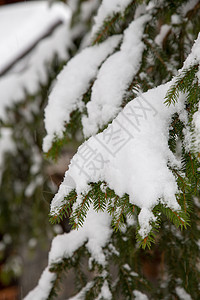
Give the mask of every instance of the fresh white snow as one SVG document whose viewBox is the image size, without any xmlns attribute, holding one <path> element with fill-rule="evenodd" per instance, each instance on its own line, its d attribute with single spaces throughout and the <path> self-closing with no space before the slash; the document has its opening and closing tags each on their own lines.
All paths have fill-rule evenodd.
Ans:
<svg viewBox="0 0 200 300">
<path fill-rule="evenodd" d="M 184 109 L 184 98 L 175 106 L 167 107 L 164 103 L 164 98 L 171 83 L 167 83 L 151 90 L 139 96 L 128 104 L 112 123 L 103 132 L 92 137 L 80 146 L 77 153 L 72 160 L 63 182 L 60 187 L 51 204 L 51 214 L 57 214 L 62 204 L 62 200 L 74 187 L 78 195 L 82 193 L 87 192 L 89 188 L 88 183 L 92 182 L 105 181 L 112 190 L 113 188 L 117 195 L 121 196 L 127 193 L 130 198 L 130 202 L 140 207 L 141 211 L 139 216 L 140 232 L 141 236 L 145 237 L 151 229 L 150 223 L 156 219 L 151 212 L 153 208 L 159 201 L 173 210 L 178 210 L 180 209 L 175 196 L 178 191 L 175 177 L 169 169 L 167 164 L 175 165 L 180 168 L 181 163 L 170 150 L 168 146 L 168 133 L 171 117 L 176 112 L 181 113 Z"/>
<path fill-rule="evenodd" d="M 176 287 L 176 293 L 181 300 L 192 300 L 191 296 L 181 287 Z"/>
<path fill-rule="evenodd" d="M 182 4 L 181 11 L 181 12 L 184 18 L 185 16 L 186 18 L 186 15 L 189 11 L 193 9 L 198 2 L 200 0 L 191 0 L 187 2 Z"/>
<path fill-rule="evenodd" d="M 191 52 L 188 56 L 184 63 L 183 67 L 180 71 L 179 69 L 179 73 L 183 71 L 185 69 L 196 64 L 200 64 L 200 50 L 199 52 L 200 44 L 200 33 L 199 33 L 197 38 L 194 43 L 193 48 L 192 46 Z M 198 74 L 200 75 L 200 71 Z M 200 78 L 199 76 L 199 80 L 200 82 Z"/>
<path fill-rule="evenodd" d="M 91 101 L 87 105 L 88 116 L 83 116 L 82 120 L 84 136 L 88 137 L 98 132 L 99 128 L 101 128 L 114 118 L 119 113 L 123 98 L 131 82 L 138 71 L 139 70 L 142 57 L 145 46 L 142 40 L 144 28 L 145 24 L 151 19 L 150 15 L 144 15 L 133 21 L 125 31 L 122 44 L 120 50 L 108 58 L 101 67 L 96 80 L 92 88 Z"/>
<path fill-rule="evenodd" d="M 91 100 L 87 105 L 88 117 L 83 116 L 82 121 L 84 135 L 87 137 L 98 132 L 98 129 L 105 125 L 119 113 L 121 104 L 124 96 L 129 85 L 139 69 L 142 56 L 145 47 L 142 41 L 143 33 L 145 24 L 151 19 L 150 15 L 146 14 L 133 21 L 125 31 L 123 37 L 123 41 L 119 51 L 109 56 L 120 42 L 121 36 L 113 36 L 103 43 L 84 49 L 70 61 L 59 75 L 55 87 L 50 95 L 48 105 L 45 110 L 45 124 L 47 135 L 44 140 L 43 149 L 46 153 L 50 148 L 55 138 L 62 138 L 65 130 L 65 126 L 70 120 L 70 113 L 76 109 L 82 110 L 85 105 L 82 101 L 82 97 L 89 87 L 93 79 L 98 76 L 93 86 Z M 100 70 L 97 69 L 101 66 Z"/>
<path fill-rule="evenodd" d="M 148 300 L 148 297 L 144 294 L 141 292 L 137 290 L 135 290 L 134 289 L 133 294 L 135 298 L 133 299 L 138 300 Z"/>
<path fill-rule="evenodd" d="M 155 43 L 161 47 L 162 47 L 162 44 L 164 39 L 170 30 L 171 28 L 172 27 L 167 24 L 165 24 L 161 26 L 159 34 L 157 35 L 155 39 Z"/>
<path fill-rule="evenodd" d="M 97 13 L 97 15 L 94 19 L 95 23 L 92 29 L 92 36 L 94 36 L 101 28 L 102 27 L 105 20 L 106 19 L 110 17 L 112 17 L 117 13 L 123 13 L 126 8 L 132 1 L 133 0 L 122 0 L 124 1 L 118 0 L 103 0 L 101 5 Z"/>
<path fill-rule="evenodd" d="M 105 280 L 101 289 L 101 291 L 97 298 L 94 299 L 97 300 L 101 300 L 102 298 L 107 300 L 111 300 L 112 299 L 112 295 L 109 288 L 107 280 Z"/>
<path fill-rule="evenodd" d="M 187 125 L 185 132 L 184 131 L 185 137 L 185 141 L 186 149 L 192 149 L 196 151 L 198 154 L 200 147 L 199 139 L 200 137 L 200 103 L 199 101 L 197 113 L 196 111 L 193 116 L 194 133 L 194 141 L 192 141 L 192 138 L 191 133 L 189 129 L 187 131 Z M 197 64 L 199 65 L 200 63 L 200 50 L 199 52 L 200 46 L 200 32 L 191 50 L 191 52 L 188 56 L 184 63 L 182 68 L 178 71 L 178 75 L 173 78 L 172 82 L 173 84 L 176 82 L 177 76 L 181 75 L 183 71 Z M 200 70 L 198 70 L 196 74 L 199 84 L 200 82 Z M 187 121 L 184 116 L 185 115 L 182 115 L 183 119 L 184 122 L 184 118 L 187 124 Z"/>
<path fill-rule="evenodd" d="M 50 272 L 48 268 L 46 268 L 43 272 L 37 286 L 30 292 L 28 294 L 24 299 L 25 300 L 43 300 L 47 299 L 51 290 L 53 282 L 54 282 L 56 278 L 56 274 L 51 272 Z"/>
<path fill-rule="evenodd" d="M 71 46 L 69 31 L 70 12 L 67 6 L 63 4 L 55 4 L 50 9 L 46 1 L 34 2 L 35 1 L 13 5 L 0 9 L 0 36 L 4 46 L 0 47 L 1 63 L 0 68 L 3 68 L 3 64 L 8 64 L 17 57 L 18 53 L 24 51 L 27 46 L 34 41 L 34 35 L 31 33 L 34 32 L 37 38 L 56 21 L 62 20 L 63 22 L 50 36 L 40 41 L 40 43 L 24 58 L 20 61 L 5 75 L 0 78 L 0 119 L 6 119 L 6 108 L 13 105 L 13 103 L 24 99 L 25 94 L 25 90 L 32 95 L 38 91 L 39 83 L 45 84 L 47 80 L 46 66 L 53 58 L 56 53 L 60 59 L 68 59 L 67 49 Z M 10 46 L 10 39 L 19 40 L 19 47 Z M 16 25 L 20 18 L 20 26 Z M 30 30 L 25 33 L 26 27 Z M 5 38 L 2 32 L 6 33 Z M 18 38 L 22 35 L 23 39 Z M 9 21 L 12 16 L 12 22 Z M 39 16 L 42 22 L 39 21 Z"/>
<path fill-rule="evenodd" d="M 23 300 L 42 300 L 47 299 L 52 286 L 52 282 L 54 281 L 56 277 L 55 273 L 51 273 L 48 268 L 54 263 L 59 263 L 64 258 L 69 258 L 73 256 L 73 253 L 86 243 L 86 247 L 91 255 L 91 259 L 104 266 L 106 265 L 106 259 L 104 254 L 103 249 L 107 244 L 112 234 L 112 230 L 110 226 L 111 221 L 111 217 L 105 212 L 95 212 L 91 206 L 88 212 L 87 218 L 83 226 L 77 230 L 73 230 L 69 233 L 62 234 L 57 236 L 53 239 L 51 249 L 49 253 L 49 267 L 46 268 L 41 277 L 38 284 Z M 83 290 L 75 296 L 69 299 L 78 300 L 83 298 L 88 289 L 90 289 L 94 282 L 89 282 Z M 107 296 L 109 297 L 105 299 L 111 299 L 109 290 L 108 285 L 105 280 L 104 286 L 103 284 L 101 291 L 101 295 Z"/>
<path fill-rule="evenodd" d="M 69 233 L 62 234 L 55 237 L 52 243 L 52 246 L 49 255 L 49 264 L 60 262 L 64 258 L 68 258 L 72 257 L 74 252 L 86 243 L 86 247 L 94 260 L 105 267 L 106 261 L 105 256 L 102 250 L 103 247 L 105 247 L 111 236 L 112 230 L 110 226 L 111 220 L 110 215 L 106 212 L 97 212 L 93 210 L 92 205 L 87 213 L 87 217 L 82 227 L 77 230 L 73 230 Z"/>
<path fill-rule="evenodd" d="M 99 45 L 88 47 L 83 50 L 73 58 L 72 58 L 59 75 L 55 86 L 49 97 L 48 105 L 45 110 L 45 127 L 48 135 L 44 139 L 43 147 L 44 153 L 48 151 L 52 144 L 52 142 L 55 136 L 62 139 L 65 128 L 65 123 L 70 122 L 70 113 L 77 108 L 82 109 L 84 106 L 82 99 L 83 94 L 87 91 L 92 81 L 95 77 L 101 64 L 114 50 L 118 45 L 121 39 L 120 34 L 109 38 L 104 42 Z"/>
<path fill-rule="evenodd" d="M 81 12 L 81 16 L 80 17 L 82 21 L 86 21 L 87 20 L 91 17 L 93 13 L 98 7 L 100 3 L 100 0 L 94 0 L 90 1 L 86 1 L 81 3 L 81 7 L 80 8 Z"/>
<path fill-rule="evenodd" d="M 39 39 L 43 37 L 49 30 L 53 26 L 59 21 L 65 22 L 70 19 L 70 14 L 67 6 L 62 3 L 58 3 L 50 7 L 48 1 L 30 1 L 32 2 L 20 3 L 11 5 L 1 6 L 0 11 L 0 35 L 1 39 L 0 56 L 1 57 L 0 64 L 0 71 L 4 69 L 11 63 L 17 59 L 20 55 Z"/>
<path fill-rule="evenodd" d="M 141 208 L 138 218 L 140 228 L 139 233 L 143 239 L 150 233 L 152 222 L 157 220 L 151 211 L 159 202 L 177 212 L 180 208 L 175 196 L 180 192 L 177 186 L 176 179 L 168 166 L 181 167 L 180 157 L 170 151 L 168 144 L 169 130 L 172 114 L 178 113 L 182 121 L 187 125 L 187 113 L 185 109 L 185 95 L 180 95 L 178 103 L 169 107 L 164 104 L 165 96 L 169 88 L 175 82 L 176 77 L 170 82 L 153 89 L 145 93 L 141 93 L 134 99 L 119 113 L 122 99 L 130 82 L 138 71 L 144 48 L 142 40 L 145 24 L 150 19 L 149 15 L 140 16 L 138 11 L 138 18 L 125 30 L 121 47 L 117 53 L 112 54 L 121 41 L 122 36 L 114 36 L 99 45 L 85 48 L 68 63 L 58 77 L 57 82 L 49 98 L 49 102 L 45 112 L 45 123 L 47 134 L 44 140 L 43 148 L 45 152 L 49 150 L 55 137 L 62 138 L 66 125 L 70 120 L 70 113 L 76 109 L 83 110 L 84 106 L 82 97 L 96 77 L 92 90 L 92 101 L 87 105 L 88 117 L 82 118 L 85 136 L 93 135 L 90 139 L 82 144 L 73 158 L 64 179 L 51 203 L 51 215 L 58 214 L 64 199 L 72 189 L 76 190 L 78 196 L 72 210 L 82 203 L 82 196 L 89 191 L 91 182 L 103 181 L 120 196 L 128 193 L 130 203 Z M 111 216 L 106 212 L 95 212 L 91 204 L 83 226 L 66 234 L 60 235 L 54 238 L 49 256 L 49 265 L 61 262 L 63 258 L 71 258 L 76 250 L 85 245 L 93 260 L 106 267 L 106 258 L 103 249 L 109 242 L 112 234 L 111 223 Z M 131 0 L 103 0 L 96 17 L 92 33 L 95 35 L 103 25 L 104 20 L 119 12 L 123 12 Z M 52 280 L 56 278 L 47 269 L 40 280 L 38 287 L 24 299 L 28 300 L 41 300 L 49 294 Z M 199 46 L 200 40 L 199 36 L 191 52 L 179 73 L 195 63 L 200 63 Z M 161 28 L 155 42 L 161 46 L 164 38 L 170 28 L 166 23 Z M 96 300 L 102 297 L 108 299 L 112 298 L 106 279 L 99 295 Z M 82 299 L 87 291 L 93 286 L 94 282 L 89 282 L 72 300 Z M 200 108 L 194 115 L 193 124 L 198 135 L 200 132 Z M 191 298 L 182 287 L 176 287 L 176 293 L 180 298 L 190 300 Z M 147 300 L 148 296 L 134 289 L 133 294 L 137 300 Z M 95 135 L 101 127 L 118 115 L 102 133 Z M 179 22 L 178 17 L 173 15 L 173 24 Z M 77 6 L 77 1 L 70 0 L 71 5 Z M 149 5 L 149 11 L 154 5 L 153 0 Z M 137 276 L 137 273 L 132 272 L 132 276 Z M 129 270 L 128 264 L 123 267 Z M 184 14 L 189 10 L 191 6 L 185 10 Z M 191 1 L 194 6 L 196 1 Z M 106 186 L 102 186 L 103 191 Z"/>
<path fill-rule="evenodd" d="M 15 149 L 15 145 L 13 140 L 12 139 L 12 130 L 8 128 L 1 128 L 0 131 L 0 184 L 1 184 L 3 169 L 4 171 L 4 155 L 9 152 L 10 152 L 14 153 Z"/>
</svg>

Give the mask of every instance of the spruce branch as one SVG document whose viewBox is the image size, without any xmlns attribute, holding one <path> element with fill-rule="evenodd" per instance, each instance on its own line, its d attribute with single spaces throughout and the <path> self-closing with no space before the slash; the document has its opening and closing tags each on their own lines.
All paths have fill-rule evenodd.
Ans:
<svg viewBox="0 0 200 300">
<path fill-rule="evenodd" d="M 184 69 L 177 77 L 174 84 L 171 86 L 166 95 L 165 98 L 166 99 L 164 103 L 169 106 L 169 105 L 174 104 L 178 101 L 178 97 L 180 92 L 185 92 L 183 93 L 189 92 L 190 97 L 191 96 L 191 92 L 190 88 L 194 85 L 193 84 L 197 70 L 198 71 L 199 66 L 200 65 L 196 64 L 187 69 Z"/>
<path fill-rule="evenodd" d="M 148 47 L 149 48 L 151 48 L 153 52 L 164 67 L 169 72 L 171 76 L 173 75 L 171 71 L 169 70 L 168 69 L 168 68 L 165 62 L 158 52 L 155 45 L 153 47 L 153 44 L 149 42 L 149 40 L 145 38 L 144 39 L 143 38 L 144 42 Z"/>
<path fill-rule="evenodd" d="M 96 38 L 95 39 L 92 44 L 94 45 L 98 43 L 103 41 L 105 39 L 105 35 L 107 38 L 106 34 L 111 27 L 116 22 L 120 15 L 118 14 L 117 14 L 112 18 L 108 18 L 108 20 L 104 22 L 103 30 L 99 33 L 98 33 Z"/>
<path fill-rule="evenodd" d="M 102 42 L 109 36 L 113 34 L 120 33 L 122 33 L 127 26 L 127 19 L 132 18 L 134 14 L 136 0 L 133 0 L 124 10 L 119 13 L 115 13 L 113 16 L 108 16 L 104 21 L 103 25 L 98 32 L 97 32 L 93 42 L 92 41 L 92 45 L 94 45 Z"/>
<path fill-rule="evenodd" d="M 77 194 L 76 194 L 75 190 L 72 190 L 63 200 L 63 204 L 59 210 L 56 214 L 54 212 L 50 214 L 50 223 L 52 224 L 59 223 L 65 217 L 69 217 L 71 213 L 73 204 L 74 204 L 77 198 Z"/>
</svg>

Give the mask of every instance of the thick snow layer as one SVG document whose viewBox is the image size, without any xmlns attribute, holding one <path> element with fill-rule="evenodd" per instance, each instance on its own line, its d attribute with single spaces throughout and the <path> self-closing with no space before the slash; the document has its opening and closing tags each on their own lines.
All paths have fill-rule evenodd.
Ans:
<svg viewBox="0 0 200 300">
<path fill-rule="evenodd" d="M 47 299 L 51 290 L 53 281 L 55 281 L 56 277 L 56 274 L 51 272 L 50 272 L 48 268 L 46 268 L 42 274 L 38 284 L 37 287 L 32 290 L 24 299 L 25 300 L 42 300 Z"/>
<path fill-rule="evenodd" d="M 97 133 L 99 128 L 101 128 L 115 117 L 120 110 L 120 107 L 127 89 L 140 67 L 143 51 L 145 47 L 144 43 L 141 41 L 143 34 L 145 24 L 150 20 L 150 15 L 144 15 L 131 23 L 124 33 L 123 41 L 120 50 L 108 58 L 101 67 L 96 80 L 93 86 L 91 100 L 87 105 L 88 117 L 84 116 L 82 119 L 83 129 L 84 135 L 87 137 Z"/>
<path fill-rule="evenodd" d="M 134 289 L 133 294 L 135 298 L 133 299 L 138 300 L 148 300 L 148 297 L 144 294 L 141 292 L 137 290 L 135 290 Z"/>
<path fill-rule="evenodd" d="M 109 240 L 111 236 L 112 232 L 110 225 L 111 219 L 110 215 L 106 212 L 95 212 L 91 206 L 88 212 L 87 217 L 82 227 L 77 230 L 73 230 L 69 233 L 64 234 L 58 236 L 54 238 L 49 256 L 49 265 L 56 263 L 60 261 L 64 258 L 68 258 L 72 257 L 74 252 L 86 243 L 86 247 L 94 260 L 100 264 L 105 265 L 106 261 L 105 256 L 102 249 L 106 245 Z"/>
<path fill-rule="evenodd" d="M 189 128 L 185 130 L 185 141 L 186 149 L 194 150 L 198 152 L 200 151 L 200 102 L 196 113 L 193 115 L 194 135 L 194 141 L 193 143 L 191 133 Z M 189 68 L 197 64 L 200 65 L 200 32 L 191 50 L 191 52 L 188 56 L 184 63 L 182 69 L 178 70 L 178 75 L 172 79 L 172 83 L 173 85 L 176 81 L 177 77 L 181 75 L 184 70 Z M 200 82 L 200 69 L 199 69 L 196 74 L 199 84 Z M 184 120 L 184 115 L 183 118 Z"/>
<path fill-rule="evenodd" d="M 29 2 L 5 6 L 0 7 L 0 35 L 1 39 L 0 56 L 1 57 L 0 64 L 0 71 L 3 70 L 14 61 L 25 51 L 32 45 L 45 35 L 49 30 L 53 26 L 59 21 L 67 22 L 65 21 L 70 19 L 70 13 L 68 8 L 67 10 L 67 6 L 62 3 L 58 3 L 54 5 L 50 8 L 48 1 L 33 1 Z"/>
<path fill-rule="evenodd" d="M 185 17 L 187 13 L 195 7 L 195 5 L 200 1 L 198 0 L 191 0 L 187 2 L 182 4 L 181 11 L 181 12 L 183 16 L 184 17 Z"/>
<path fill-rule="evenodd" d="M 120 197 L 126 193 L 130 196 L 130 202 L 140 207 L 141 211 L 139 218 L 139 222 L 141 227 L 140 234 L 144 237 L 148 234 L 151 229 L 150 222 L 155 220 L 150 210 L 160 201 L 167 206 L 174 210 L 179 210 L 180 208 L 176 200 L 175 196 L 178 191 L 175 178 L 169 169 L 168 164 L 175 165 L 180 167 L 180 163 L 170 150 L 168 146 L 168 132 L 172 114 L 176 112 L 180 114 L 184 107 L 184 101 L 180 102 L 175 106 L 166 107 L 164 103 L 164 98 L 171 83 L 167 83 L 149 91 L 139 96 L 130 102 L 110 125 L 101 133 L 91 138 L 79 147 L 77 154 L 72 159 L 69 169 L 66 173 L 65 178 L 53 200 L 51 206 L 51 214 L 57 213 L 64 197 L 75 187 L 78 195 L 88 191 L 88 183 L 93 182 L 103 181 L 107 182 L 110 188 L 114 190 Z"/>
<path fill-rule="evenodd" d="M 199 65 L 200 63 L 200 50 L 199 52 L 200 46 L 200 33 L 199 33 L 197 38 L 191 50 L 191 52 L 185 61 L 183 67 L 179 72 L 180 72 L 184 69 L 189 68 L 189 67 L 194 65 L 198 63 Z M 199 75 L 199 83 L 200 81 L 200 77 Z M 200 75 L 200 72 L 198 74 Z"/>
<path fill-rule="evenodd" d="M 65 123 L 70 121 L 70 113 L 77 108 L 81 109 L 85 104 L 81 101 L 83 95 L 88 89 L 92 81 L 96 75 L 99 67 L 106 58 L 112 53 L 119 43 L 121 39 L 120 34 L 107 39 L 106 41 L 98 45 L 86 48 L 73 58 L 69 62 L 58 76 L 56 85 L 50 95 L 48 105 L 45 110 L 45 124 L 47 135 L 44 140 L 43 149 L 46 153 L 51 146 L 55 135 L 62 139 L 65 128 Z"/>
<path fill-rule="evenodd" d="M 94 0 L 90 1 L 82 2 L 81 5 L 80 12 L 81 10 L 81 15 L 80 17 L 82 21 L 86 21 L 87 20 L 91 17 L 93 13 L 98 7 L 100 3 L 100 0 Z"/>
<path fill-rule="evenodd" d="M 68 55 L 67 52 L 67 48 L 71 45 L 68 26 L 70 13 L 66 6 L 57 6 L 59 7 L 53 5 L 51 9 L 47 9 L 47 4 L 44 5 L 43 0 L 41 3 L 42 7 L 45 7 L 47 12 L 44 15 L 44 21 L 48 11 L 55 11 L 55 15 L 58 20 L 58 13 L 59 11 L 62 18 L 66 15 L 65 22 L 61 25 L 54 31 L 52 35 L 40 41 L 40 42 L 28 56 L 21 61 L 8 73 L 2 77 L 0 77 L 0 119 L 5 119 L 6 115 L 5 111 L 7 107 L 11 106 L 15 102 L 17 102 L 24 99 L 25 93 L 25 89 L 28 93 L 33 94 L 37 92 L 39 86 L 39 82 L 45 84 L 47 80 L 46 68 L 46 64 L 50 62 L 53 58 L 56 53 L 60 59 L 67 59 Z M 37 24 L 36 20 L 32 19 L 33 30 L 37 28 L 43 24 Z M 35 9 L 34 11 L 38 11 L 40 8 L 40 2 L 37 7 L 33 1 Z M 29 7 L 29 3 L 26 2 L 25 6 Z M 26 20 L 24 20 L 24 27 L 26 27 Z M 30 9 L 33 7 L 30 5 Z M 28 34 L 31 36 L 31 32 Z M 60 12 L 61 7 L 63 8 Z M 12 5 L 8 7 L 12 7 Z M 0 23 L 1 25 L 1 18 Z"/>
<path fill-rule="evenodd" d="M 88 212 L 87 218 L 83 226 L 77 230 L 73 230 L 68 233 L 62 235 L 58 235 L 53 239 L 51 249 L 49 253 L 49 267 L 54 263 L 59 263 L 64 258 L 69 258 L 73 256 L 73 253 L 85 244 L 86 247 L 91 255 L 91 258 L 103 266 L 107 265 L 106 264 L 106 259 L 102 248 L 106 246 L 109 241 L 112 234 L 112 230 L 110 226 L 111 221 L 111 217 L 105 212 L 95 212 L 91 206 Z M 42 275 L 40 279 L 37 287 L 26 296 L 24 300 L 42 300 L 47 299 L 52 286 L 52 283 L 55 279 L 55 274 L 50 272 L 48 268 L 46 268 Z M 79 294 L 69 299 L 77 300 L 82 299 L 83 295 L 92 287 L 93 283 L 94 282 L 90 282 Z M 106 283 L 105 283 L 101 290 L 102 295 L 109 295 L 109 289 Z M 108 297 L 107 299 L 112 299 Z"/>
<path fill-rule="evenodd" d="M 112 294 L 111 294 L 107 280 L 105 280 L 101 289 L 101 291 L 97 298 L 95 298 L 95 300 L 99 300 L 103 299 L 110 300 L 112 299 Z"/>
<path fill-rule="evenodd" d="M 1 128 L 0 133 L 0 185 L 1 183 L 2 176 L 4 165 L 4 157 L 5 153 L 12 152 L 16 151 L 15 150 L 15 145 L 12 139 L 12 130 L 8 128 Z"/>
<path fill-rule="evenodd" d="M 181 287 L 176 287 L 176 293 L 181 300 L 192 300 L 191 296 Z"/>
<path fill-rule="evenodd" d="M 109 17 L 113 17 L 114 14 L 119 13 L 123 13 L 126 8 L 132 1 L 133 0 L 122 0 L 124 1 L 118 0 L 103 0 L 101 5 L 97 13 L 97 15 L 94 19 L 95 23 L 92 29 L 92 35 L 94 36 L 100 29 L 103 25 L 104 21 Z"/>
<path fill-rule="evenodd" d="M 164 39 L 170 30 L 171 28 L 172 27 L 167 24 L 165 24 L 161 26 L 159 34 L 157 35 L 155 39 L 155 43 L 161 47 L 162 47 L 162 44 Z"/>
<path fill-rule="evenodd" d="M 46 63 L 50 62 L 53 58 L 56 52 L 61 59 L 67 59 L 67 54 L 66 50 L 67 42 L 64 42 L 66 38 L 67 32 L 67 28 L 62 24 L 54 33 L 52 36 L 47 38 L 40 43 L 34 50 L 32 54 L 28 57 L 26 61 L 21 62 L 19 67 L 23 69 L 19 71 L 17 70 L 11 72 L 1 78 L 0 79 L 0 96 L 1 100 L 0 105 L 0 119 L 6 119 L 6 108 L 11 106 L 14 103 L 24 99 L 25 91 L 31 94 L 33 94 L 37 92 L 40 82 L 45 84 L 47 80 L 46 67 Z"/>
</svg>

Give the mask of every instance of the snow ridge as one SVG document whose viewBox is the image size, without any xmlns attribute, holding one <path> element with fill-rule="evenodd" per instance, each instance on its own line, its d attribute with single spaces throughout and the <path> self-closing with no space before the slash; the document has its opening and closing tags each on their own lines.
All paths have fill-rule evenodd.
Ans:
<svg viewBox="0 0 200 300">
<path fill-rule="evenodd" d="M 103 249 L 109 241 L 112 234 L 112 230 L 110 226 L 111 221 L 111 217 L 105 212 L 95 212 L 91 206 L 88 212 L 87 218 L 83 226 L 78 230 L 72 230 L 71 232 L 56 236 L 53 240 L 51 248 L 49 255 L 49 261 L 48 266 L 43 273 L 39 281 L 38 286 L 27 295 L 23 300 L 43 300 L 48 298 L 53 282 L 56 278 L 56 274 L 48 271 L 52 264 L 61 262 L 63 258 L 68 258 L 72 257 L 74 252 L 86 243 L 86 247 L 91 255 L 91 259 L 96 261 L 96 262 L 104 267 L 106 264 L 106 258 Z M 93 283 L 92 282 L 82 290 L 82 292 L 70 299 L 83 299 L 79 296 L 83 296 Z M 102 293 L 109 295 L 108 285 L 107 286 L 102 287 Z"/>
<path fill-rule="evenodd" d="M 1 186 L 2 175 L 4 167 L 4 155 L 9 152 L 15 152 L 15 144 L 13 140 L 12 139 L 12 130 L 9 128 L 1 128 L 0 133 L 0 184 Z"/>
<path fill-rule="evenodd" d="M 47 299 L 51 290 L 53 283 L 56 279 L 56 274 L 49 271 L 49 270 L 48 266 L 43 272 L 41 276 L 37 286 L 30 292 L 28 294 L 24 299 L 25 300 L 42 300 Z"/>
<path fill-rule="evenodd" d="M 178 191 L 175 177 L 168 167 L 169 162 L 174 166 L 180 167 L 181 164 L 170 150 L 168 146 L 168 132 L 172 115 L 176 112 L 181 113 L 184 109 L 184 99 L 175 106 L 166 107 L 164 100 L 166 93 L 170 86 L 171 82 L 169 82 L 140 95 L 129 103 L 111 124 L 103 132 L 92 137 L 79 147 L 77 154 L 72 159 L 68 170 L 58 192 L 53 199 L 51 205 L 51 215 L 57 214 L 64 198 L 69 193 L 71 189 L 75 188 L 78 195 L 86 193 L 89 188 L 88 184 L 92 182 L 105 181 L 111 189 L 113 189 L 117 195 L 122 196 L 128 193 L 130 203 L 139 206 L 141 210 L 138 220 L 141 228 L 140 233 L 143 238 L 148 235 L 151 229 L 150 223 L 155 220 L 151 210 L 160 202 L 174 210 L 178 211 L 180 208 L 176 200 L 176 195 Z"/>
<path fill-rule="evenodd" d="M 97 133 L 99 128 L 101 128 L 114 118 L 119 112 L 122 101 L 128 87 L 139 69 L 145 45 L 142 41 L 143 33 L 145 25 L 150 19 L 150 15 L 144 15 L 133 21 L 125 31 L 123 41 L 120 50 L 108 58 L 103 64 L 100 69 L 96 80 L 92 88 L 91 101 L 87 105 L 88 117 L 84 116 L 82 117 L 83 131 L 86 138 Z"/>
<path fill-rule="evenodd" d="M 96 75 L 101 64 L 114 50 L 118 45 L 121 39 L 121 35 L 117 35 L 111 37 L 101 44 L 89 47 L 86 48 L 73 58 L 70 61 L 64 68 L 57 78 L 57 82 L 49 97 L 49 101 L 45 111 L 45 124 L 47 135 L 44 139 L 43 148 L 44 152 L 47 152 L 51 146 L 55 136 L 62 138 L 65 128 L 65 123 L 70 121 L 70 113 L 77 108 L 82 109 L 85 104 L 81 101 L 83 95 L 88 89 L 93 79 Z"/>
<path fill-rule="evenodd" d="M 33 3 L 36 13 L 42 7 L 41 13 L 44 22 L 46 17 L 50 21 L 53 16 L 58 19 L 58 14 L 63 20 L 63 24 L 56 28 L 52 35 L 44 39 L 34 48 L 32 52 L 14 66 L 10 72 L 0 78 L 0 119 L 6 120 L 6 108 L 11 106 L 15 103 L 24 99 L 26 93 L 33 94 L 38 91 L 39 83 L 45 84 L 47 80 L 46 64 L 53 60 L 52 59 L 56 53 L 60 59 L 66 60 L 68 56 L 67 48 L 71 47 L 71 44 L 68 25 L 69 27 L 70 13 L 68 8 L 65 4 L 61 6 L 53 5 L 51 9 L 48 8 L 47 3 L 41 2 L 43 3 L 34 2 L 30 4 L 26 2 L 25 6 L 31 10 Z M 34 23 L 34 31 L 36 22 L 34 18 L 30 20 Z M 19 5 L 20 10 L 23 12 L 22 5 Z M 23 44 L 21 40 L 21 46 L 23 52 Z M 25 27 L 23 21 L 23 17 L 21 21 L 24 27 Z M 9 43 L 6 49 L 9 50 Z M 43 26 L 40 23 L 36 25 Z M 31 30 L 28 34 L 31 36 Z"/>
<path fill-rule="evenodd" d="M 122 0 L 124 1 L 118 0 L 103 0 L 101 5 L 98 10 L 97 15 L 94 19 L 95 23 L 92 29 L 92 36 L 94 36 L 101 28 L 106 18 L 111 17 L 115 14 L 118 13 L 123 13 L 126 8 L 132 1 L 133 0 Z"/>
</svg>

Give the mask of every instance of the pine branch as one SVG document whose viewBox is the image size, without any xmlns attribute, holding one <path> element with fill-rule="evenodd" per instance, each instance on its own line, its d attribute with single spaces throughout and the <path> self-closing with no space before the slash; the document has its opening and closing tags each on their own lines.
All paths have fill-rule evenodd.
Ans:
<svg viewBox="0 0 200 300">
<path fill-rule="evenodd" d="M 69 217 L 72 211 L 72 207 L 74 203 L 75 203 L 77 198 L 77 194 L 76 194 L 75 190 L 73 190 L 69 193 L 70 194 L 66 196 L 63 201 L 63 204 L 59 210 L 58 213 L 55 214 L 54 212 L 50 214 L 50 220 L 51 224 L 59 223 L 63 218 L 68 216 Z"/>
<path fill-rule="evenodd" d="M 122 33 L 127 26 L 128 25 L 127 22 L 128 19 L 133 17 L 135 9 L 135 6 L 136 0 L 133 0 L 124 10 L 119 13 L 116 13 L 112 16 L 108 16 L 104 21 L 104 23 L 101 29 L 97 32 L 93 42 L 92 41 L 92 45 L 103 42 L 109 36 L 113 34 L 117 34 Z"/>
<path fill-rule="evenodd" d="M 111 26 L 113 26 L 113 25 L 118 19 L 120 15 L 118 14 L 117 14 L 112 18 L 110 19 L 109 17 L 108 20 L 104 22 L 103 30 L 98 34 L 97 35 L 97 36 L 94 41 L 93 44 L 94 45 L 98 43 L 103 41 L 105 38 L 106 33 L 107 33 Z"/>
<path fill-rule="evenodd" d="M 189 67 L 191 68 L 185 69 L 183 70 L 180 75 L 176 78 L 175 82 L 168 91 L 165 98 L 166 99 L 164 103 L 169 106 L 169 105 L 174 104 L 178 101 L 178 97 L 180 92 L 182 92 L 186 93 L 187 91 L 190 92 L 190 87 L 193 86 L 193 82 L 195 78 L 196 72 L 198 71 L 199 65 L 196 64 L 196 65 Z"/>
</svg>

